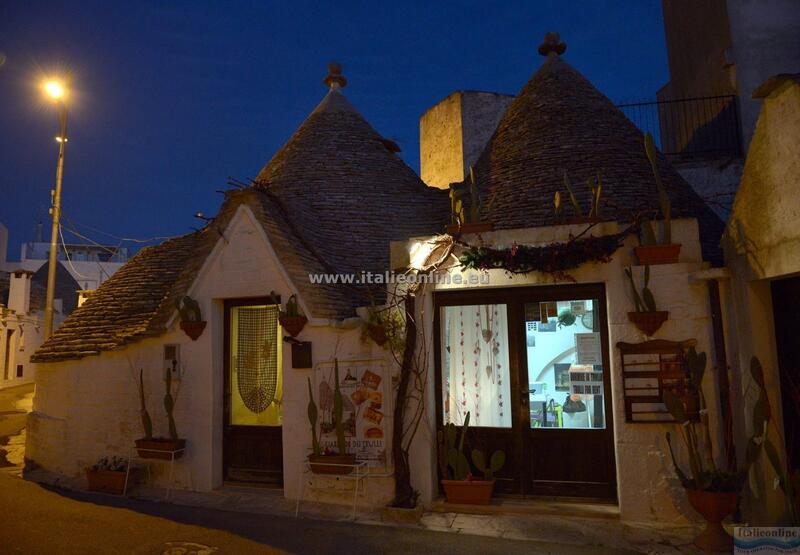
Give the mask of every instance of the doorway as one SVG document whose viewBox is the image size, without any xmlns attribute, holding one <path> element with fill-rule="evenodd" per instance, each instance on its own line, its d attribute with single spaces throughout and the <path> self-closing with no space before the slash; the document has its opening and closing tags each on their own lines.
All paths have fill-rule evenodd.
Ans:
<svg viewBox="0 0 800 555">
<path fill-rule="evenodd" d="M 797 320 L 800 309 L 800 276 L 771 281 L 772 302 L 776 345 L 781 388 L 782 407 L 787 458 L 790 471 L 800 468 L 800 343 L 796 340 L 800 332 L 800 324 Z"/>
<path fill-rule="evenodd" d="M 279 307 L 275 299 L 238 299 L 225 301 L 224 320 L 224 344 L 223 457 L 224 479 L 232 481 L 256 482 L 281 487 L 283 483 L 282 428 L 283 405 L 283 388 L 281 350 L 282 332 L 278 323 Z"/>
<path fill-rule="evenodd" d="M 435 313 L 437 411 L 439 428 L 450 421 L 460 426 L 469 412 L 468 447 L 490 453 L 501 448 L 506 454 L 506 465 L 497 475 L 497 492 L 517 496 L 562 496 L 616 500 L 616 476 L 611 403 L 605 290 L 602 284 L 567 286 L 547 286 L 434 293 Z"/>
</svg>

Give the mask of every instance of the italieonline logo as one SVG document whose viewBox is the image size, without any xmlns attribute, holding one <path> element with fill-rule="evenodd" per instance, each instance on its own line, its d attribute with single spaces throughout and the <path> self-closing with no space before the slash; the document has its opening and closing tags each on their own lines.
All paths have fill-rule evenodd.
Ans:
<svg viewBox="0 0 800 555">
<path fill-rule="evenodd" d="M 775 554 L 800 554 L 800 527 L 734 527 L 734 554 L 747 554 L 756 553 L 760 555 Z"/>
<path fill-rule="evenodd" d="M 308 273 L 310 284 L 335 284 L 356 285 L 367 284 L 374 285 L 397 284 L 403 285 L 408 284 L 425 284 L 430 283 L 438 285 L 485 285 L 490 283 L 490 275 L 486 272 L 465 274 L 455 273 L 406 274 L 402 273 L 397 274 L 389 271 L 381 273 L 375 272 L 363 271 L 359 273 Z"/>
</svg>

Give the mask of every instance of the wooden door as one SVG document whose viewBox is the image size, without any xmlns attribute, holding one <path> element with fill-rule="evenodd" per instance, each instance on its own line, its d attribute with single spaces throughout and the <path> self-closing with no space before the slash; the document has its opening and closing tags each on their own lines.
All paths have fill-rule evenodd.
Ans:
<svg viewBox="0 0 800 555">
<path fill-rule="evenodd" d="M 225 301 L 224 350 L 224 398 L 223 465 L 226 480 L 260 482 L 282 486 L 283 478 L 282 434 L 282 396 L 281 331 L 278 322 L 279 306 L 270 299 L 238 299 Z"/>
<path fill-rule="evenodd" d="M 506 452 L 506 465 L 497 476 L 497 493 L 520 495 L 548 495 L 616 499 L 616 481 L 604 287 L 600 285 L 583 285 L 444 292 L 435 294 L 435 324 L 437 383 L 437 413 L 440 428 L 446 422 L 462 423 L 466 411 L 470 412 L 469 449 L 476 448 L 488 453 L 500 448 Z M 582 359 L 576 361 L 578 340 Z"/>
<path fill-rule="evenodd" d="M 797 339 L 800 332 L 800 324 L 797 319 L 800 314 L 800 276 L 772 281 L 771 285 L 776 346 L 781 385 L 781 397 L 786 451 L 789 467 L 792 470 L 800 468 L 800 343 Z"/>
</svg>

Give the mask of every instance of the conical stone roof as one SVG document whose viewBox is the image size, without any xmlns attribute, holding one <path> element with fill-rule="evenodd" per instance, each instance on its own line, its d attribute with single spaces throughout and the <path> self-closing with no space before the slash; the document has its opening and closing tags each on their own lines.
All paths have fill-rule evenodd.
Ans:
<svg viewBox="0 0 800 555">
<path fill-rule="evenodd" d="M 563 223 L 563 216 L 555 215 L 553 201 L 555 191 L 561 191 L 563 200 L 567 198 L 562 176 L 566 171 L 576 195 L 585 213 L 590 205 L 591 192 L 587 181 L 599 173 L 602 179 L 601 218 L 628 222 L 638 210 L 658 210 L 656 185 L 644 149 L 642 132 L 606 97 L 575 69 L 554 52 L 550 51 L 544 63 L 523 88 L 502 117 L 495 132 L 476 163 L 474 170 L 481 194 L 482 218 L 493 222 L 496 229 L 535 227 Z M 672 168 L 664 157 L 659 154 L 659 170 L 672 202 L 673 218 L 691 217 L 698 218 L 705 259 L 719 261 L 719 242 L 723 228 L 721 221 L 683 178 Z M 564 212 L 571 216 L 573 208 L 564 200 Z"/>
<path fill-rule="evenodd" d="M 254 187 L 267 191 L 279 202 L 299 235 L 331 267 L 340 272 L 383 272 L 389 269 L 389 241 L 439 233 L 448 219 L 449 201 L 446 192 L 426 186 L 396 153 L 399 149 L 396 144 L 378 134 L 345 97 L 335 82 L 322 101 L 258 175 Z"/>
</svg>

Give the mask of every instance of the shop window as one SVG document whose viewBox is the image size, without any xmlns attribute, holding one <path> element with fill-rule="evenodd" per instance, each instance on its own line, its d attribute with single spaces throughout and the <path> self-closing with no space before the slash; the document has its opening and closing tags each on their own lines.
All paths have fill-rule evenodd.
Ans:
<svg viewBox="0 0 800 555">
<path fill-rule="evenodd" d="M 483 305 L 453 306 L 442 307 L 442 383 L 444 422 L 451 422 L 459 425 L 463 423 L 466 412 L 470 413 L 470 427 L 485 427 L 510 428 L 512 424 L 510 401 L 509 359 L 507 309 L 504 304 L 487 304 Z"/>
<path fill-rule="evenodd" d="M 530 424 L 531 428 L 563 428 L 572 429 L 605 428 L 604 399 L 604 368 L 601 336 L 595 322 L 594 299 L 529 303 L 525 305 L 528 392 L 529 398 Z"/>
</svg>

